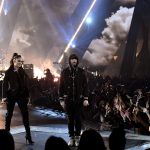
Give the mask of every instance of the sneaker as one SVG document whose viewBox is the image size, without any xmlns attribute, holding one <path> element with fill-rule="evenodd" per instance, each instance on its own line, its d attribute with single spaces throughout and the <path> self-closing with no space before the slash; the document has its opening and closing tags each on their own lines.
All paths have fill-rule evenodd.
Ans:
<svg viewBox="0 0 150 150">
<path fill-rule="evenodd" d="M 75 143 L 74 143 L 77 148 L 79 146 L 80 136 L 75 136 Z"/>
<path fill-rule="evenodd" d="M 68 143 L 69 146 L 74 146 L 75 142 L 75 141 L 74 137 L 71 137 L 69 142 Z"/>
</svg>

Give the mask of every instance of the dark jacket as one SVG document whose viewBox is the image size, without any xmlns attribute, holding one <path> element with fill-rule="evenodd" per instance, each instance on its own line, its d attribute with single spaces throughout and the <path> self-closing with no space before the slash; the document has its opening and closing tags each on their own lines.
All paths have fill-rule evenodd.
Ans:
<svg viewBox="0 0 150 150">
<path fill-rule="evenodd" d="M 81 104 L 84 98 L 84 97 L 88 97 L 88 93 L 87 78 L 85 72 L 82 68 L 77 67 L 75 70 L 70 67 L 68 67 L 62 71 L 60 80 L 59 91 L 59 96 L 60 100 L 64 100 L 64 95 L 68 96 L 65 99 L 66 104 L 73 102 L 77 104 Z"/>
<path fill-rule="evenodd" d="M 5 75 L 3 83 L 3 97 L 6 97 L 8 99 L 14 99 L 23 98 L 21 99 L 25 98 L 25 99 L 29 97 L 29 92 L 28 87 L 29 79 L 23 68 L 19 68 L 18 72 L 14 71 L 14 67 L 12 66 L 10 66 L 8 70 L 5 73 Z"/>
</svg>

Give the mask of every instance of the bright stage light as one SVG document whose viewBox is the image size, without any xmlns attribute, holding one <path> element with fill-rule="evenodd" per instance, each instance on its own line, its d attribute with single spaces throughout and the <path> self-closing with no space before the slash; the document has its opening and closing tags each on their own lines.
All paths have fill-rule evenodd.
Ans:
<svg viewBox="0 0 150 150">
<path fill-rule="evenodd" d="M 45 77 L 44 72 L 45 71 L 43 71 L 37 67 L 34 67 L 34 77 L 40 79 Z"/>
<path fill-rule="evenodd" d="M 74 48 L 77 46 L 74 44 L 72 44 L 71 47 Z"/>
<path fill-rule="evenodd" d="M 52 81 L 57 82 L 59 81 L 59 78 L 58 77 L 54 77 L 54 80 Z"/>
<path fill-rule="evenodd" d="M 91 17 L 87 17 L 86 22 L 87 24 L 91 24 L 92 22 L 92 18 Z"/>
<path fill-rule="evenodd" d="M 5 7 L 4 12 L 4 14 L 7 15 L 8 13 L 8 11 Z"/>
<path fill-rule="evenodd" d="M 79 25 L 76 31 L 69 42 L 64 51 L 64 52 L 60 57 L 58 61 L 59 64 L 62 60 L 64 56 L 64 53 L 66 53 L 70 47 L 72 43 L 76 37 L 82 26 L 90 13 L 96 2 L 96 0 L 93 0 L 93 1 L 85 15 L 83 19 Z"/>
</svg>

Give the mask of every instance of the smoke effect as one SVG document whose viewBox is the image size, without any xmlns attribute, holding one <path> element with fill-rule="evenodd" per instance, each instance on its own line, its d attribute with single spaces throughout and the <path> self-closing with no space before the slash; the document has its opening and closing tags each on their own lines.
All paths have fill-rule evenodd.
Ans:
<svg viewBox="0 0 150 150">
<path fill-rule="evenodd" d="M 53 62 L 57 61 L 61 54 L 68 41 L 67 40 L 71 38 L 67 36 L 72 34 L 68 32 L 69 26 L 69 21 L 70 17 L 74 11 L 74 10 L 79 2 L 79 0 L 73 1 L 75 0 L 58 0 L 60 1 L 53 0 L 49 1 L 47 0 L 43 1 L 39 0 L 23 0 L 22 5 L 19 12 L 15 28 L 12 37 L 9 47 L 9 53 L 7 53 L 7 61 L 8 63 L 11 57 L 14 52 L 17 52 L 23 56 L 26 64 L 30 64 L 31 62 L 35 66 L 43 70 L 47 68 L 50 68 L 51 72 L 56 72 L 55 68 L 59 66 L 53 64 Z"/>
<path fill-rule="evenodd" d="M 107 19 L 106 20 L 107 27 L 103 30 L 102 35 L 103 36 L 99 39 L 93 40 L 89 46 L 88 50 L 85 53 L 83 57 L 83 58 L 87 63 L 90 66 L 106 66 L 112 59 L 114 55 L 117 51 L 122 42 L 126 40 L 129 30 L 131 22 L 134 9 L 135 8 L 131 8 L 129 9 L 124 7 L 120 7 L 118 11 L 109 18 Z"/>
</svg>

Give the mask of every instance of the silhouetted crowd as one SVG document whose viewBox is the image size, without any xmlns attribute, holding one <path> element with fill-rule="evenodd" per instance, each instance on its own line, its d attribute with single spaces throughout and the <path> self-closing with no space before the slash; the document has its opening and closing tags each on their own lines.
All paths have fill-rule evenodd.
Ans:
<svg viewBox="0 0 150 150">
<path fill-rule="evenodd" d="M 138 132 L 142 134 L 146 134 L 149 135 L 149 124 L 150 116 L 149 112 L 150 94 L 150 79 L 146 78 L 144 79 L 140 79 L 136 77 L 134 78 L 111 78 L 107 75 L 105 78 L 101 76 L 97 77 L 93 76 L 89 77 L 89 84 L 91 84 L 89 87 L 91 88 L 89 94 L 90 92 L 91 107 L 90 109 L 92 118 L 96 120 L 100 123 L 100 129 L 104 130 L 107 129 L 119 126 L 123 126 L 125 128 L 130 129 L 134 129 Z"/>
<path fill-rule="evenodd" d="M 95 130 L 90 128 L 90 129 L 83 131 L 83 132 L 80 138 L 79 145 L 78 147 L 69 147 L 66 141 L 61 137 L 56 136 L 54 135 L 50 135 L 45 142 L 44 146 L 44 150 L 56 149 L 65 150 L 75 150 L 73 149 L 80 150 L 86 150 L 84 149 L 92 150 L 94 146 L 94 150 L 105 150 L 108 148 L 111 150 L 124 150 L 125 148 L 126 142 L 125 133 L 124 129 L 119 127 L 120 128 L 114 128 L 109 137 L 108 143 L 106 143 L 105 142 L 100 133 Z M 11 150 L 15 150 L 15 142 L 13 137 L 11 133 L 4 129 L 0 129 L 0 147 L 4 149 Z M 105 145 L 107 144 L 107 146 Z"/>
</svg>

